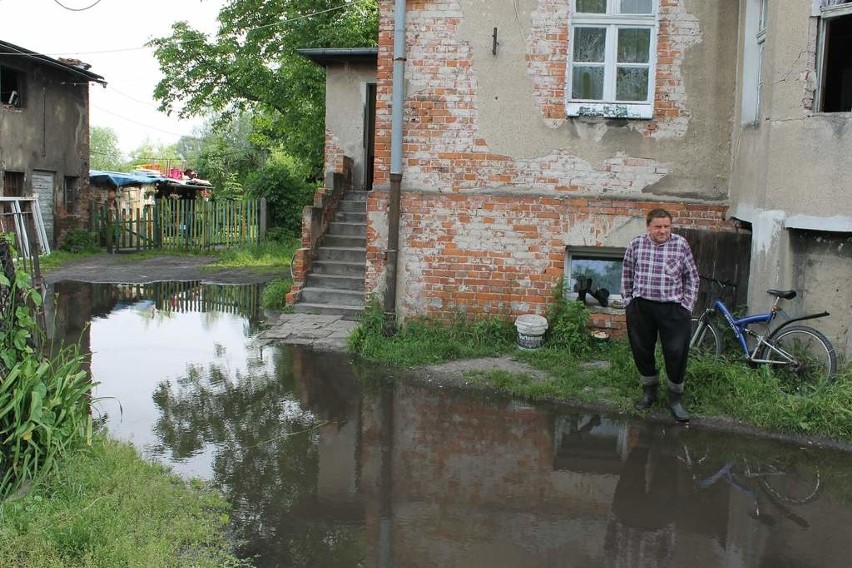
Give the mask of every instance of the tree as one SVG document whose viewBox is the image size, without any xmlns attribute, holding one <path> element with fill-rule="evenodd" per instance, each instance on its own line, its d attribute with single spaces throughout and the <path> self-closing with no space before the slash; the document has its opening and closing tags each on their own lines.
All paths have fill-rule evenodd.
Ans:
<svg viewBox="0 0 852 568">
<path fill-rule="evenodd" d="M 130 152 L 130 167 L 135 168 L 157 166 L 163 174 L 167 174 L 171 168 L 177 168 L 184 169 L 186 166 L 184 157 L 178 153 L 177 144 L 166 145 L 162 143 L 154 144 L 147 140 Z"/>
<path fill-rule="evenodd" d="M 377 0 L 230 0 L 219 13 L 219 29 L 212 41 L 185 21 L 173 24 L 171 36 L 150 41 L 164 77 L 156 86 L 154 95 L 164 112 L 176 112 L 181 118 L 216 113 L 225 124 L 239 113 L 252 111 L 255 135 L 271 147 L 279 146 L 287 153 L 313 166 L 315 174 L 320 174 L 322 165 L 324 129 L 324 71 L 299 55 L 296 50 L 301 48 L 376 46 L 378 14 Z"/>
<path fill-rule="evenodd" d="M 124 159 L 118 143 L 118 137 L 116 133 L 113 129 L 108 127 L 92 126 L 90 130 L 90 166 L 92 169 L 112 171 L 120 171 L 124 164 Z"/>
</svg>

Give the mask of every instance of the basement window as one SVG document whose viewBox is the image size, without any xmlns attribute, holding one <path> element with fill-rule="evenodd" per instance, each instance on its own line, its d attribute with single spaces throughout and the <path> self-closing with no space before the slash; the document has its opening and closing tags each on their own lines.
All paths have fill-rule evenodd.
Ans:
<svg viewBox="0 0 852 568">
<path fill-rule="evenodd" d="M 819 82 L 817 99 L 819 112 L 852 112 L 852 52 L 849 48 L 852 43 L 852 2 L 837 2 L 832 5 L 822 7 L 820 13 L 818 56 Z"/>
<path fill-rule="evenodd" d="M 569 299 L 578 299 L 583 290 L 588 290 L 585 296 L 586 304 L 590 307 L 597 307 L 602 305 L 601 299 L 594 296 L 594 294 L 604 298 L 607 305 L 614 300 L 621 300 L 621 276 L 624 253 L 624 249 L 601 247 L 570 247 L 566 250 L 565 283 L 565 297 Z M 601 296 L 600 289 L 605 289 L 606 293 Z"/>
<path fill-rule="evenodd" d="M 22 99 L 24 84 L 24 73 L 20 71 L 7 66 L 0 65 L 0 104 L 18 108 L 22 107 Z"/>
<path fill-rule="evenodd" d="M 601 116 L 617 118 L 652 118 L 657 35 L 656 7 L 658 0 L 573 0 L 572 7 L 569 47 L 568 80 L 566 108 L 568 116 Z"/>
</svg>

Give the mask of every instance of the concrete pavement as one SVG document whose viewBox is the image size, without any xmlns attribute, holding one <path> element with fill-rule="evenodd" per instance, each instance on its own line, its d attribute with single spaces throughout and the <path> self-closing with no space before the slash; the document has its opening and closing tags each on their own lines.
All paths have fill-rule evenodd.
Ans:
<svg viewBox="0 0 852 568">
<path fill-rule="evenodd" d="M 347 347 L 347 339 L 351 332 L 356 327 L 357 322 L 343 319 L 339 316 L 333 315 L 319 315 L 295 313 L 267 312 L 263 331 L 258 336 L 262 341 L 309 346 L 317 350 L 326 351 L 345 351 Z"/>
</svg>

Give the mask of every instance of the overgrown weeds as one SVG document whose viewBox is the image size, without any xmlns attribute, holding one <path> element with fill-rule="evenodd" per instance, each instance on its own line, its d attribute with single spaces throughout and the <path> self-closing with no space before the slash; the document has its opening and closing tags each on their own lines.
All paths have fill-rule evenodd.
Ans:
<svg viewBox="0 0 852 568">
<path fill-rule="evenodd" d="M 534 350 L 523 350 L 517 347 L 512 323 L 498 318 L 477 319 L 458 317 L 451 322 L 420 320 L 407 323 L 394 335 L 386 335 L 384 316 L 376 300 L 371 300 L 359 325 L 350 337 L 349 350 L 369 360 L 406 366 L 433 364 L 456 359 L 490 356 L 509 356 L 545 373 L 545 378 L 533 378 L 528 374 L 515 374 L 504 371 L 472 371 L 460 378 L 529 400 L 559 400 L 577 403 L 608 406 L 615 412 L 638 415 L 632 407 L 641 390 L 629 346 L 625 340 L 613 339 L 602 345 L 593 343 L 587 327 L 589 315 L 583 303 L 557 297 L 548 311 L 549 328 L 544 346 Z M 794 434 L 812 434 L 852 443 L 852 366 L 847 365 L 839 371 L 836 380 L 805 397 L 787 395 L 780 388 L 777 379 L 768 368 L 751 369 L 740 359 L 692 356 L 689 362 L 686 381 L 686 402 L 694 417 L 730 420 L 759 428 Z M 665 412 L 661 394 L 659 411 Z M 662 355 L 657 356 L 662 369 Z"/>
<path fill-rule="evenodd" d="M 92 422 L 89 410 L 90 394 L 94 386 L 85 369 L 85 362 L 76 345 L 55 346 L 47 342 L 36 318 L 43 301 L 40 292 L 30 285 L 30 276 L 21 270 L 10 274 L 6 271 L 0 275 L 0 327 L 0 470 L 0 498 L 6 497 L 40 474 L 54 471 L 60 458 L 70 451 L 88 443 L 91 438 Z M 0 242 L 0 253 L 12 257 L 4 242 Z"/>
<path fill-rule="evenodd" d="M 190 566 L 205 568 L 243 566 L 230 551 L 234 545 L 221 536 L 229 521 L 229 509 L 221 494 L 198 482 L 186 482 L 160 465 L 142 460 L 130 444 L 116 442 L 96 433 L 90 448 L 68 455 L 59 471 L 50 476 L 42 476 L 20 497 L 0 503 L 0 565 L 19 568 L 67 568 L 72 567 L 109 568 L 117 566 Z"/>
<path fill-rule="evenodd" d="M 511 323 L 494 318 L 473 319 L 458 313 L 450 322 L 431 319 L 419 319 L 408 322 L 394 334 L 388 334 L 384 313 L 377 299 L 373 296 L 367 302 L 363 316 L 349 339 L 349 349 L 370 360 L 409 366 L 415 366 L 450 360 L 500 355 L 512 349 L 514 338 L 514 329 Z"/>
</svg>

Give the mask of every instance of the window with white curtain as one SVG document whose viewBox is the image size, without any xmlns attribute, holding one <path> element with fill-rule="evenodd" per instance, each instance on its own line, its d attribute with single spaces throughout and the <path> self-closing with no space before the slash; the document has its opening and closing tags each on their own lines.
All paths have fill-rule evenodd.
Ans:
<svg viewBox="0 0 852 568">
<path fill-rule="evenodd" d="M 656 61 L 657 22 L 656 18 L 657 0 L 574 0 L 571 16 L 568 83 L 566 108 L 568 116 L 604 116 L 626 118 L 649 118 L 653 117 L 654 81 Z"/>
</svg>

